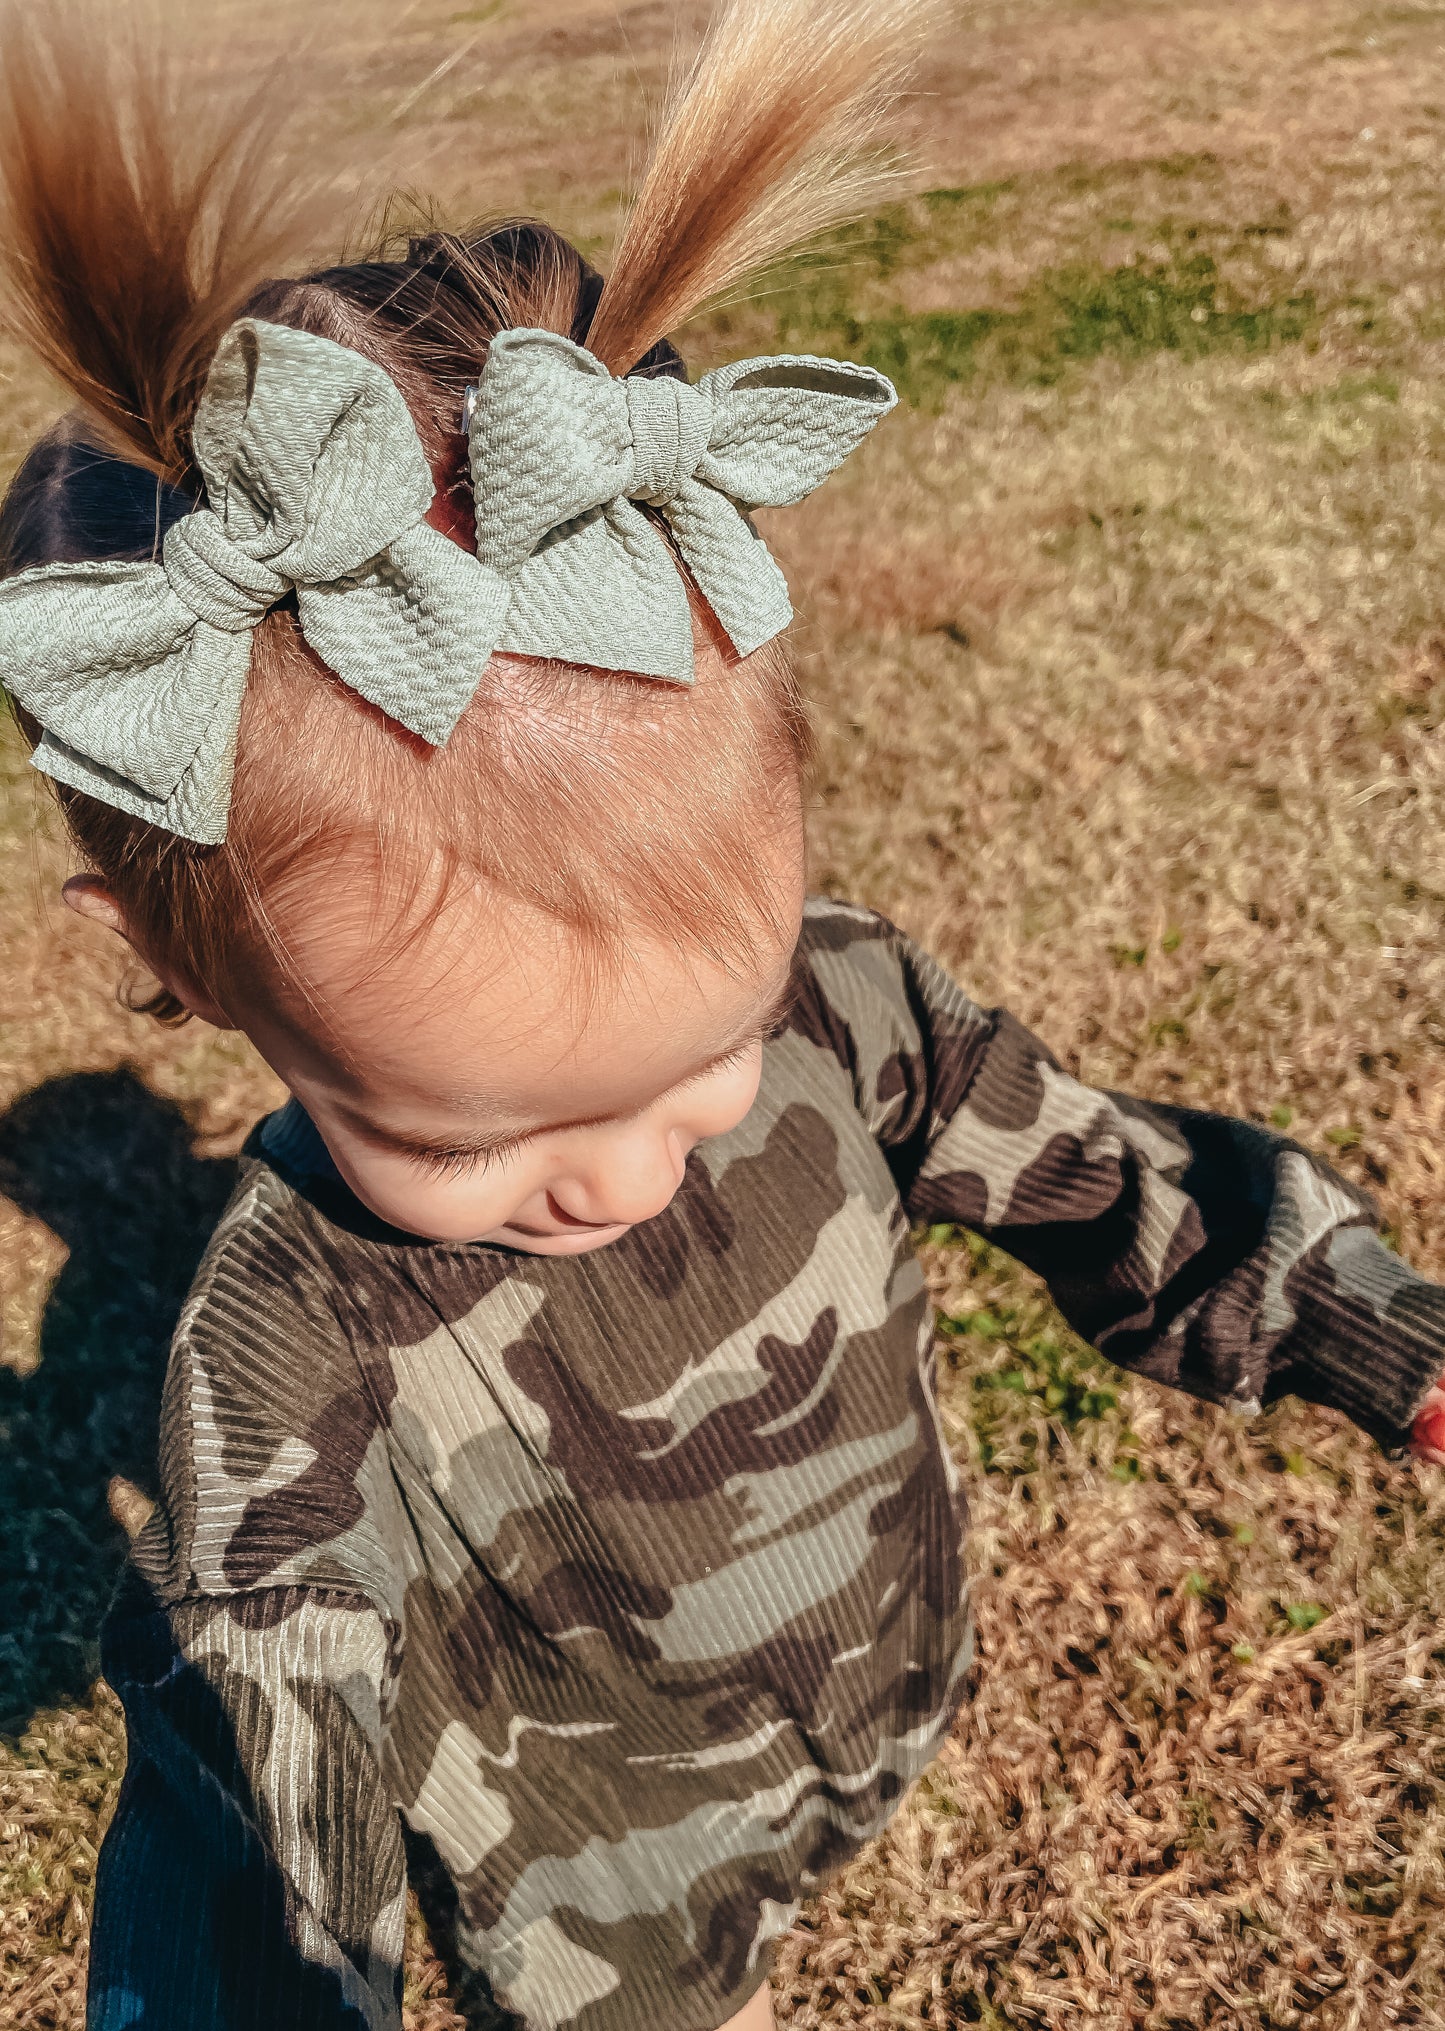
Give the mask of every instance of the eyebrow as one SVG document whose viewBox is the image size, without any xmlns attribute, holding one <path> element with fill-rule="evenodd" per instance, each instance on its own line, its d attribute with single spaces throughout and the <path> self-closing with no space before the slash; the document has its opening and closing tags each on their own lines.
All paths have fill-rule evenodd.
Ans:
<svg viewBox="0 0 1445 2031">
<path fill-rule="evenodd" d="M 606 1124 L 623 1116 L 595 1115 L 531 1127 L 443 1137 L 414 1136 L 404 1131 L 379 1130 L 370 1124 L 362 1124 L 368 1139 L 406 1156 L 489 1156 L 546 1135 Z M 751 1043 L 769 1038 L 782 1030 L 792 1009 L 796 993 L 796 982 L 792 968 L 760 1016 L 738 1037 L 665 1091 L 675 1091 L 702 1078 Z"/>
</svg>

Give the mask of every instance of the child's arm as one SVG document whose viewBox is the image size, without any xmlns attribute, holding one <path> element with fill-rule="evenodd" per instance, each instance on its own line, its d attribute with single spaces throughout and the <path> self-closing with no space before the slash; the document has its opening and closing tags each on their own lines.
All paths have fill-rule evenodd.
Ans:
<svg viewBox="0 0 1445 2031">
<path fill-rule="evenodd" d="M 1388 1446 L 1400 1446 L 1445 1367 L 1445 1291 L 1420 1277 L 1380 1242 L 1368 1198 L 1299 1146 L 1252 1123 L 1091 1090 L 1062 1071 L 1045 1047 L 1005 1013 L 979 1010 L 930 958 L 880 919 L 838 908 L 812 920 L 811 961 L 815 985 L 848 1035 L 859 1106 L 886 1151 L 911 1218 L 972 1227 L 1039 1272 L 1074 1327 L 1121 1365 L 1246 1411 L 1288 1392 L 1340 1408 Z"/>
<path fill-rule="evenodd" d="M 162 1420 L 161 1502 L 140 1536 L 103 1633 L 102 1668 L 126 1708 L 128 1771 L 100 1859 L 91 1954 L 90 2031 L 399 2031 L 405 1871 L 395 1800 L 380 1767 L 382 1730 L 400 1661 L 403 1581 L 396 1552 L 396 1493 L 385 1450 L 374 1442 L 383 1419 L 333 1306 L 334 1287 L 278 1181 L 259 1169 L 243 1187 L 212 1244 L 182 1318 L 168 1371 Z"/>
<path fill-rule="evenodd" d="M 365 1601 L 307 1589 L 279 1589 L 163 1609 L 138 1572 L 130 1572 L 107 1625 L 102 1668 L 125 1706 L 130 1753 L 121 1798 L 101 1853 L 90 1961 L 88 2031 L 198 2031 L 399 2031 L 405 1872 L 397 1813 L 377 1767 L 378 1714 L 387 1645 L 380 1619 Z"/>
</svg>

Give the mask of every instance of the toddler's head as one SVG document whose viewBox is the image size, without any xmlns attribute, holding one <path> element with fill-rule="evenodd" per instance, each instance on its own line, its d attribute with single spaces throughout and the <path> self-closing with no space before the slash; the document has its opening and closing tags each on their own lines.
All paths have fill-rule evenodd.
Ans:
<svg viewBox="0 0 1445 2031">
<path fill-rule="evenodd" d="M 497 335 L 510 332 L 571 373 L 575 355 L 526 335 L 555 333 L 588 347 L 578 371 L 685 384 L 685 368 L 664 335 L 722 281 L 795 235 L 803 184 L 876 84 L 909 5 L 824 7 L 810 72 L 782 79 L 779 6 L 735 6 L 666 130 L 607 284 L 552 230 L 531 224 L 413 240 L 403 253 L 244 288 L 246 259 L 262 257 L 267 191 L 242 191 L 254 139 L 238 117 L 225 140 L 237 173 L 215 235 L 215 170 L 147 181 L 137 130 L 159 143 L 168 110 L 156 74 L 140 68 L 121 107 L 92 45 L 9 23 L 8 136 L 0 148 L 22 321 L 44 356 L 85 400 L 30 453 L 0 512 L 6 575 L 113 560 L 110 574 L 54 573 L 5 590 L 67 600 L 62 649 L 47 616 L 21 636 L 30 666 L 3 668 L 85 864 L 66 900 L 125 936 L 160 985 L 145 1007 L 164 1020 L 193 1016 L 244 1031 L 310 1115 L 343 1177 L 372 1212 L 413 1234 L 562 1254 L 602 1245 L 669 1203 L 692 1146 L 739 1123 L 757 1091 L 763 1038 L 780 1015 L 802 908 L 806 721 L 782 643 L 735 617 L 736 547 L 731 468 L 695 442 L 672 480 L 634 479 L 632 499 L 513 541 L 507 489 L 536 444 L 505 422 Z M 238 728 L 193 742 L 195 794 L 152 815 L 136 781 L 208 684 L 191 641 L 156 648 L 154 610 L 179 583 L 172 527 L 207 506 L 232 527 L 300 484 L 302 535 L 276 564 L 330 539 L 327 516 L 366 516 L 353 457 L 338 505 L 331 449 L 379 388 L 419 444 L 434 492 L 423 522 L 366 566 L 251 585 L 228 545 L 191 546 L 180 596 L 209 617 L 215 669 L 244 668 Z M 610 540 L 555 645 L 511 610 L 464 681 L 469 696 L 439 737 L 422 691 L 455 608 L 516 582 L 517 556 Z M 353 613 L 377 584 L 393 608 L 423 610 L 421 672 L 356 674 Z M 319 452 L 292 416 L 288 360 L 330 371 L 338 348 L 380 369 L 349 407 L 323 408 Z M 634 560 L 678 574 L 684 645 L 632 650 L 623 609 Z M 84 747 L 52 693 L 94 684 L 145 685 L 122 735 Z M 699 408 L 658 390 L 635 413 L 639 473 L 659 402 L 686 439 Z M 97 173 L 77 179 L 49 133 L 86 117 Z M 218 347 L 249 362 L 242 396 L 210 365 Z M 496 566 L 450 587 L 452 544 Z M 228 429 L 227 509 L 204 447 Z M 707 498 L 673 498 L 690 469 L 723 476 Z M 799 383 L 816 403 L 847 400 L 812 368 Z M 767 405 L 796 365 L 754 375 Z M 200 229 L 214 233 L 208 277 L 195 278 Z M 622 642 L 594 663 L 590 643 Z"/>
</svg>

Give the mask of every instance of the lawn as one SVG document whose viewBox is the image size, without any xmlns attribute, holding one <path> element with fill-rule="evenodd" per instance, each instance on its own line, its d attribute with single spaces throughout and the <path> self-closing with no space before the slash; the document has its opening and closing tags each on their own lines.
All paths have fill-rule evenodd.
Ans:
<svg viewBox="0 0 1445 2031">
<path fill-rule="evenodd" d="M 769 530 L 799 596 L 797 642 L 820 737 L 813 826 L 816 884 L 883 908 L 949 960 L 979 999 L 1005 1001 L 1087 1079 L 1275 1122 L 1373 1189 L 1403 1251 L 1445 1276 L 1445 1080 L 1445 6 L 1425 0 L 982 0 L 946 24 L 902 118 L 920 165 L 913 196 L 799 261 L 686 337 L 698 365 L 760 346 L 845 352 L 893 375 L 905 405 L 835 484 Z M 1248 1425 L 1120 1376 L 1067 1334 L 1028 1277 L 955 1231 L 922 1238 L 937 1301 L 944 1413 L 970 1489 L 982 1673 L 958 1734 L 885 1836 L 803 1914 L 778 1962 L 779 2014 L 801 2026 L 1316 2027 L 1445 2026 L 1445 1473 L 1389 1463 L 1338 1419 L 1288 1402 Z M 275 1099 L 272 1079 L 233 1038 L 153 1028 L 118 1006 L 116 955 L 55 903 L 65 851 L 12 738 L 0 750 L 0 1717 L 0 2022 L 23 2031 L 79 2026 L 94 1855 L 125 1757 L 115 1702 L 96 1680 L 95 1628 L 125 1542 L 106 1505 L 113 1474 L 147 1486 L 166 1337 L 247 1127 Z M 704 17 L 692 2 L 329 0 L 311 12 L 309 137 L 324 151 L 353 241 L 388 186 L 433 193 L 444 217 L 541 210 L 602 258 L 650 104 Z M 297 11 L 274 0 L 190 0 L 181 23 L 197 71 L 280 49 Z M 7 470 L 59 399 L 13 351 L 0 349 L 0 455 Z M 457 2031 L 445 1971 L 414 1920 L 408 2031 Z"/>
</svg>

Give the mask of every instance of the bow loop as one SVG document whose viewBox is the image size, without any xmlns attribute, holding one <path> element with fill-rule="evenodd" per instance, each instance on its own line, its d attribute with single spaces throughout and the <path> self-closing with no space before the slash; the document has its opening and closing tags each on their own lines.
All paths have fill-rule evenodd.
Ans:
<svg viewBox="0 0 1445 2031">
<path fill-rule="evenodd" d="M 701 476 L 718 489 L 751 508 L 795 505 L 822 484 L 896 405 L 897 395 L 890 381 L 871 368 L 808 356 L 782 356 L 734 362 L 705 376 L 698 388 L 709 392 L 717 418 Z"/>
<path fill-rule="evenodd" d="M 293 585 L 329 583 L 359 569 L 425 516 L 435 489 L 411 416 L 399 390 L 382 368 L 353 351 L 306 332 L 244 319 L 228 331 L 213 362 L 193 435 L 210 505 L 230 539 L 245 556 L 272 564 Z"/>
</svg>

